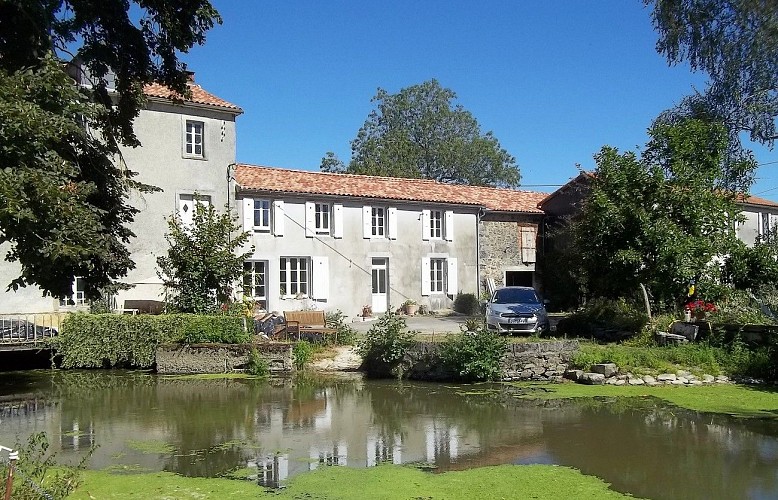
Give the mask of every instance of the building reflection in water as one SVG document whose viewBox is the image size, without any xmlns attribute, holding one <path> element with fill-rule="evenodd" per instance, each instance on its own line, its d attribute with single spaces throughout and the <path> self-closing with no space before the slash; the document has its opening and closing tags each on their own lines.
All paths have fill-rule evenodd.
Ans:
<svg viewBox="0 0 778 500">
<path fill-rule="evenodd" d="M 425 425 L 426 459 L 428 463 L 447 463 L 456 462 L 458 455 L 458 435 L 456 426 L 445 426 L 433 420 Z"/>
<path fill-rule="evenodd" d="M 309 466 L 309 470 L 313 470 L 321 466 L 346 466 L 348 457 L 348 447 L 345 440 L 325 448 L 312 445 L 309 452 L 310 459 Z"/>
<path fill-rule="evenodd" d="M 371 467 L 381 463 L 385 463 L 402 464 L 402 440 L 398 433 L 387 439 L 383 436 L 368 436 L 366 450 L 366 466 Z"/>
<path fill-rule="evenodd" d="M 250 469 L 257 468 L 257 483 L 268 488 L 279 488 L 289 475 L 289 458 L 288 454 L 277 454 L 271 457 L 265 457 L 248 461 L 247 465 Z"/>
</svg>

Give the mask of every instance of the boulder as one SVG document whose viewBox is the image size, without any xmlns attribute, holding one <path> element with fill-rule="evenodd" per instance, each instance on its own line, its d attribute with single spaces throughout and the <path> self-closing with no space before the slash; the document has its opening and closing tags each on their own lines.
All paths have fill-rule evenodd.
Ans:
<svg viewBox="0 0 778 500">
<path fill-rule="evenodd" d="M 656 380 L 660 382 L 671 382 L 676 380 L 676 375 L 674 374 L 667 373 L 665 374 L 661 374 L 656 377 Z"/>
<path fill-rule="evenodd" d="M 600 385 L 604 384 L 606 376 L 600 373 L 594 373 L 588 372 L 582 374 L 578 381 L 578 382 L 589 385 Z"/>
<path fill-rule="evenodd" d="M 580 379 L 584 372 L 581 370 L 569 369 L 564 372 L 564 377 L 570 380 L 576 381 L 580 380 Z"/>
<path fill-rule="evenodd" d="M 702 381 L 705 383 L 712 383 L 715 381 L 715 377 L 712 377 L 714 376 L 708 374 L 704 374 L 702 378 Z"/>
<path fill-rule="evenodd" d="M 646 384 L 653 385 L 651 384 L 656 384 L 657 381 L 656 378 L 650 375 L 647 375 L 643 376 L 643 380 Z"/>
<path fill-rule="evenodd" d="M 618 367 L 613 363 L 603 363 L 599 364 L 591 365 L 591 372 L 604 375 L 606 378 L 614 376 L 618 373 Z"/>
<path fill-rule="evenodd" d="M 629 380 L 629 385 L 639 386 L 640 385 L 644 385 L 645 383 L 643 379 L 639 378 L 632 378 L 630 379 Z"/>
</svg>

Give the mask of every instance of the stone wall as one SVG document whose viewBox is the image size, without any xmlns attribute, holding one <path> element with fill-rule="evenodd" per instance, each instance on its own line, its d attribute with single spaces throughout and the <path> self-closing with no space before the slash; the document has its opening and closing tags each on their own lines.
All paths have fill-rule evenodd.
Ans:
<svg viewBox="0 0 778 500">
<path fill-rule="evenodd" d="M 502 361 L 502 381 L 558 381 L 562 379 L 571 357 L 579 348 L 578 340 L 563 340 L 559 341 L 516 343 L 509 344 Z M 453 380 L 457 378 L 457 374 L 449 371 L 442 364 L 438 355 L 440 347 L 440 343 L 420 342 L 410 349 L 405 373 L 409 379 L 434 381 Z M 380 377 L 388 377 L 392 376 L 386 366 L 366 366 L 369 375 Z"/>
<path fill-rule="evenodd" d="M 523 220 L 517 220 L 515 216 L 502 220 L 482 220 L 479 226 L 479 269 L 482 282 L 491 277 L 498 288 L 505 285 L 504 280 L 504 270 L 535 272 L 536 267 L 534 262 L 526 263 L 522 261 L 521 242 L 521 226 L 527 226 L 538 227 L 538 221 L 527 218 Z"/>
<path fill-rule="evenodd" d="M 256 349 L 262 358 L 267 362 L 271 373 L 291 372 L 293 368 L 292 355 L 292 345 L 287 343 L 265 343 L 263 344 L 194 344 L 190 345 L 174 344 L 161 345 L 157 348 L 156 355 L 157 373 L 163 374 L 222 373 L 228 373 L 246 370 L 252 349 Z"/>
</svg>

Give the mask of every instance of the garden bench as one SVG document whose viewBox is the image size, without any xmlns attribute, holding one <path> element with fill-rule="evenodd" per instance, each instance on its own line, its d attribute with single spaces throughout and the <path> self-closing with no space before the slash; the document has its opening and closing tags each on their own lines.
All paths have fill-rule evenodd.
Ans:
<svg viewBox="0 0 778 500">
<path fill-rule="evenodd" d="M 305 311 L 284 311 L 284 315 L 286 323 L 287 334 L 290 338 L 298 340 L 306 340 L 315 342 L 324 340 L 327 335 L 334 335 L 337 343 L 337 329 L 326 327 L 325 312 L 316 310 L 307 310 Z"/>
</svg>

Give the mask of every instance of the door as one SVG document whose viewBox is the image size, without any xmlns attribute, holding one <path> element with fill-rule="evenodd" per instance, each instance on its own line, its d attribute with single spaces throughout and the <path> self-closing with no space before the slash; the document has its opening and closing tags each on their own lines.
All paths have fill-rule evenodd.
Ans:
<svg viewBox="0 0 778 500">
<path fill-rule="evenodd" d="M 388 258 L 373 258 L 371 267 L 372 297 L 372 310 L 374 314 L 381 314 L 387 311 L 388 295 L 388 275 L 387 271 L 388 267 Z"/>
</svg>

